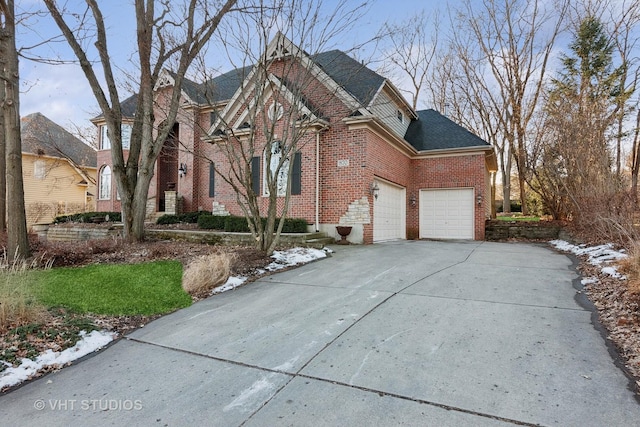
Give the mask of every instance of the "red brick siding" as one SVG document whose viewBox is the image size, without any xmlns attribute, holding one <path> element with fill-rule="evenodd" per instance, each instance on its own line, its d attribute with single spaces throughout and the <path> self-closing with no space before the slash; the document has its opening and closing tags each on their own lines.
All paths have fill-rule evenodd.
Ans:
<svg viewBox="0 0 640 427">
<path fill-rule="evenodd" d="M 414 193 L 418 199 L 419 189 L 456 188 L 474 188 L 474 195 L 483 194 L 482 203 L 475 208 L 475 240 L 484 240 L 486 202 L 491 198 L 484 194 L 487 187 L 485 167 L 485 158 L 484 154 L 471 155 L 417 159 L 412 160 L 412 168 L 413 176 L 411 190 L 408 189 L 408 194 Z M 407 227 L 419 229 L 418 206 L 414 208 L 408 207 Z"/>
</svg>

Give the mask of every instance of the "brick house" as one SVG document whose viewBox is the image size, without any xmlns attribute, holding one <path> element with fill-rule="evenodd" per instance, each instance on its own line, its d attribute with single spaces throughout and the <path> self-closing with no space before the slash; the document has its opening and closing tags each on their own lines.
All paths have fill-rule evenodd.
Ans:
<svg viewBox="0 0 640 427">
<path fill-rule="evenodd" d="M 269 58 L 266 81 L 259 80 L 256 66 L 236 69 L 201 84 L 184 80 L 182 103 L 172 137 L 168 139 L 158 159 L 148 199 L 148 213 L 173 210 L 175 196 L 182 211 L 211 210 L 217 214 L 241 214 L 235 191 L 219 176 L 232 174 L 221 146 L 230 142 L 229 135 L 245 144 L 249 140 L 264 152 L 268 149 L 264 131 L 267 121 L 272 125 L 271 132 L 285 134 L 292 126 L 284 123 L 308 123 L 295 151 L 286 161 L 293 161 L 291 180 L 291 197 L 287 216 L 305 218 L 312 228 L 337 238 L 336 225 L 349 225 L 353 227 L 349 240 L 355 243 L 370 243 L 394 239 L 417 238 L 448 239 L 484 239 L 484 222 L 490 214 L 491 194 L 490 173 L 496 170 L 496 160 L 492 146 L 434 110 L 414 111 L 392 83 L 339 50 L 308 55 L 279 33 L 268 46 L 265 58 Z M 100 129 L 100 149 L 98 153 L 98 211 L 120 210 L 111 174 L 109 144 L 104 125 L 97 118 L 94 122 Z M 253 186 L 260 203 L 266 202 L 265 174 L 271 168 L 265 156 L 257 155 L 251 159 Z M 172 75 L 166 72 L 156 88 L 157 102 L 161 107 L 163 89 L 172 84 Z M 123 102 L 123 113 L 131 117 L 135 107 L 135 96 Z M 283 75 L 286 64 L 296 64 L 298 75 Z M 302 70 L 314 80 L 303 84 L 295 80 Z M 296 109 L 296 121 L 287 120 L 284 111 Z M 275 84 L 278 90 L 261 90 L 259 98 L 256 90 Z M 127 124 L 123 122 L 123 135 L 127 134 Z"/>
</svg>

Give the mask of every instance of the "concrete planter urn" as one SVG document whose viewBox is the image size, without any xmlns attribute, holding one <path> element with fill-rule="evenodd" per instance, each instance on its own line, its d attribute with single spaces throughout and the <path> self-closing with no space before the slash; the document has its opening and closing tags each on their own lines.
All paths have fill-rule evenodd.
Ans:
<svg viewBox="0 0 640 427">
<path fill-rule="evenodd" d="M 352 229 L 352 226 L 336 226 L 337 233 L 341 236 L 341 240 L 336 243 L 343 245 L 347 245 L 350 243 L 347 239 L 347 236 L 351 233 Z"/>
</svg>

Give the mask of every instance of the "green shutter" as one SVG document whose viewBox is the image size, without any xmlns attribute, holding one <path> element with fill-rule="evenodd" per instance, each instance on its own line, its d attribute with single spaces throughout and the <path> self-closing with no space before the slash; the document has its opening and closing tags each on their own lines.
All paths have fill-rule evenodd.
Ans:
<svg viewBox="0 0 640 427">
<path fill-rule="evenodd" d="M 292 178 L 291 187 L 291 195 L 301 195 L 301 152 L 296 152 L 294 156 L 294 160 L 292 173 L 291 180 Z"/>
<path fill-rule="evenodd" d="M 209 174 L 209 197 L 213 198 L 215 195 L 215 167 L 213 163 L 210 163 Z"/>
<path fill-rule="evenodd" d="M 253 190 L 256 195 L 261 195 L 260 188 L 260 165 L 261 161 L 260 157 L 253 157 L 251 163 L 252 187 Z"/>
</svg>

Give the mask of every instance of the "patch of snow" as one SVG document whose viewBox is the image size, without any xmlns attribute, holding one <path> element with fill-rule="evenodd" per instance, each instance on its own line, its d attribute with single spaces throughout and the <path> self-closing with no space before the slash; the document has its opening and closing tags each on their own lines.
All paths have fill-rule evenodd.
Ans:
<svg viewBox="0 0 640 427">
<path fill-rule="evenodd" d="M 626 279 L 625 275 L 620 274 L 615 267 L 609 267 L 611 266 L 607 267 L 603 267 L 601 271 L 602 271 L 602 273 L 618 279 Z"/>
<path fill-rule="evenodd" d="M 218 287 L 214 288 L 211 293 L 212 295 L 217 294 L 231 290 L 236 288 L 246 282 L 247 277 L 241 276 L 231 276 L 224 284 Z"/>
<path fill-rule="evenodd" d="M 574 245 L 562 240 L 553 240 L 548 243 L 562 251 L 573 253 L 579 256 L 584 255 L 588 257 L 588 262 L 595 266 L 601 267 L 601 273 L 617 278 L 624 279 L 626 278 L 618 272 L 615 266 L 610 265 L 611 262 L 620 260 L 629 257 L 623 250 L 618 250 L 614 249 L 614 245 L 610 243 L 591 247 L 583 244 L 578 246 Z"/>
<path fill-rule="evenodd" d="M 597 283 L 600 281 L 596 278 L 594 277 L 590 277 L 588 278 L 584 278 L 581 280 L 581 284 L 584 285 L 585 285 Z"/>
<path fill-rule="evenodd" d="M 325 258 L 327 255 L 326 251 L 310 248 L 295 247 L 284 251 L 274 251 L 273 255 L 271 256 L 275 261 L 270 264 L 266 267 L 266 270 L 271 271 L 276 271 L 288 267 L 307 263 L 321 258 Z"/>
<path fill-rule="evenodd" d="M 62 366 L 97 350 L 105 346 L 115 338 L 115 333 L 104 331 L 99 331 L 95 330 L 88 334 L 84 331 L 80 332 L 81 339 L 74 346 L 59 352 L 55 352 L 50 349 L 40 355 L 34 360 L 23 358 L 20 365 L 21 366 L 8 368 L 0 374 L 0 389 L 7 387 L 16 385 L 28 379 L 44 368 L 50 366 L 58 365 Z"/>
</svg>

